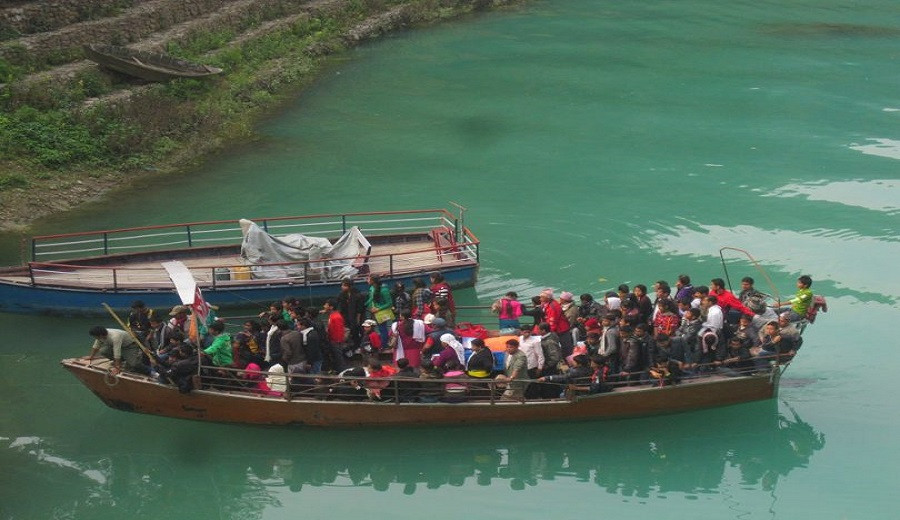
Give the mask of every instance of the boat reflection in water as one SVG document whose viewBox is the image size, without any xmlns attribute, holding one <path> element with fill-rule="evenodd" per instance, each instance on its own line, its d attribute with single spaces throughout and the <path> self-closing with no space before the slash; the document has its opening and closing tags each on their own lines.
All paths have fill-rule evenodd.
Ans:
<svg viewBox="0 0 900 520">
<path fill-rule="evenodd" d="M 688 493 L 715 491 L 722 481 L 726 465 L 739 468 L 743 484 L 772 491 L 779 477 L 807 464 L 813 453 L 824 446 L 824 437 L 790 410 L 787 415 L 774 411 L 775 401 L 677 417 L 623 421 L 531 426 L 514 430 L 509 428 L 458 429 L 458 435 L 434 432 L 433 439 L 459 438 L 458 447 L 448 446 L 444 440 L 420 449 L 411 448 L 406 441 L 360 458 L 358 446 L 337 457 L 331 450 L 305 450 L 295 458 L 279 458 L 251 465 L 252 474 L 268 483 L 286 485 L 293 491 L 302 491 L 307 486 L 341 485 L 368 486 L 382 492 L 402 485 L 403 493 L 411 494 L 421 487 L 433 489 L 443 486 L 497 485 L 504 481 L 514 491 L 540 485 L 542 481 L 563 480 L 596 484 L 610 493 L 626 496 L 646 496 L 653 493 L 677 492 Z"/>
<path fill-rule="evenodd" d="M 216 515 L 225 518 L 258 518 L 267 507 L 280 507 L 293 493 L 314 494 L 322 487 L 367 488 L 371 492 L 411 493 L 445 487 L 507 486 L 516 491 L 553 481 L 562 481 L 579 489 L 586 486 L 624 497 L 643 497 L 667 493 L 708 494 L 734 484 L 725 469 L 737 468 L 743 489 L 774 491 L 780 477 L 808 464 L 813 453 L 824 447 L 824 436 L 789 409 L 783 414 L 774 400 L 707 411 L 645 419 L 506 427 L 469 427 L 392 430 L 314 430 L 278 429 L 171 422 L 165 436 L 126 432 L 109 442 L 84 442 L 72 458 L 55 452 L 49 441 L 14 439 L 6 451 L 21 474 L 40 474 L 36 484 L 18 478 L 11 484 L 26 496 L 42 496 L 46 500 L 7 504 L 24 515 L 96 518 L 116 509 L 172 514 Z M 196 487 L 218 490 L 216 500 L 198 502 L 190 497 Z"/>
</svg>

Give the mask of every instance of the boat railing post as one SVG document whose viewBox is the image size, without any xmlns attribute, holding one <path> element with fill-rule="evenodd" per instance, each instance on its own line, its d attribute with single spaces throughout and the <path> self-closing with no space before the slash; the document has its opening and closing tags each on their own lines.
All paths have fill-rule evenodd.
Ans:
<svg viewBox="0 0 900 520">
<path fill-rule="evenodd" d="M 186 229 L 188 248 L 192 247 L 192 239 L 191 226 L 187 224 Z"/>
<path fill-rule="evenodd" d="M 292 387 L 294 375 L 289 373 L 285 374 L 286 387 L 283 393 L 285 400 L 290 402 L 292 399 Z"/>
<path fill-rule="evenodd" d="M 37 251 L 36 249 L 37 243 L 35 239 L 31 239 L 31 260 L 33 261 L 37 261 Z"/>
<path fill-rule="evenodd" d="M 262 222 L 262 226 L 264 230 L 264 231 L 268 232 L 268 222 L 267 220 L 263 220 Z"/>
<path fill-rule="evenodd" d="M 215 290 L 217 285 L 216 275 L 215 268 L 214 267 L 209 269 L 211 269 L 211 271 L 212 289 Z"/>
<path fill-rule="evenodd" d="M 342 223 L 342 234 L 345 233 L 346 233 L 346 215 L 342 215 L 341 217 Z"/>
<path fill-rule="evenodd" d="M 29 276 L 31 281 L 31 285 L 34 286 L 36 285 L 34 273 L 32 264 L 28 262 L 28 266 Z"/>
<path fill-rule="evenodd" d="M 103 238 L 103 245 L 104 255 L 108 255 L 108 241 L 109 243 L 108 237 L 108 233 L 105 232 L 102 234 Z"/>
<path fill-rule="evenodd" d="M 112 274 L 113 290 L 116 291 L 118 290 L 117 281 L 117 269 L 113 268 L 112 270 Z"/>
<path fill-rule="evenodd" d="M 496 388 L 495 384 L 495 380 L 491 379 L 488 383 L 490 392 L 489 391 L 490 397 L 490 403 L 495 405 Z"/>
<path fill-rule="evenodd" d="M 392 277 L 394 276 L 394 255 L 390 253 L 389 258 L 389 276 Z"/>
<path fill-rule="evenodd" d="M 394 404 L 398 404 L 400 403 L 399 398 L 399 386 L 398 381 L 395 379 L 391 381 L 393 388 L 394 392 Z"/>
</svg>

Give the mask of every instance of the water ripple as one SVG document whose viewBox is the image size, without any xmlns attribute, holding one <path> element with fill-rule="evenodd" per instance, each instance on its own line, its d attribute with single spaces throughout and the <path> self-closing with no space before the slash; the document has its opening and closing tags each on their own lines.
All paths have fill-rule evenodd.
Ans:
<svg viewBox="0 0 900 520">
<path fill-rule="evenodd" d="M 854 143 L 848 146 L 850 149 L 862 152 L 864 154 L 896 159 L 900 159 L 900 140 L 884 138 L 869 138 L 865 140 L 870 144 L 864 144 Z"/>
<path fill-rule="evenodd" d="M 859 207 L 875 211 L 885 212 L 890 215 L 900 214 L 900 180 L 888 179 L 875 179 L 873 180 L 850 180 L 824 183 L 820 182 L 793 184 L 786 185 L 776 190 L 769 196 L 784 197 L 792 197 L 805 196 L 808 200 L 833 202 L 849 206 Z M 897 151 L 900 155 L 900 141 L 897 141 L 898 147 Z"/>
<path fill-rule="evenodd" d="M 764 229 L 746 225 L 727 227 L 716 225 L 701 225 L 697 230 L 678 225 L 672 235 L 660 234 L 649 236 L 648 241 L 663 255 L 708 256 L 712 245 L 747 248 L 763 265 L 790 273 L 809 272 L 818 283 L 831 283 L 836 287 L 862 293 L 866 292 L 884 296 L 893 301 L 900 300 L 900 278 L 888 274 L 895 272 L 896 259 L 900 256 L 900 241 L 860 235 L 852 230 L 816 229 L 802 232 L 776 229 Z"/>
</svg>

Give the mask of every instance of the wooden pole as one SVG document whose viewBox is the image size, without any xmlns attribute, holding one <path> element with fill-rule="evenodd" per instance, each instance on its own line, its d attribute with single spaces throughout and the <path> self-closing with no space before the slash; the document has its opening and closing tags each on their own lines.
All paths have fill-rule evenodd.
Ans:
<svg viewBox="0 0 900 520">
<path fill-rule="evenodd" d="M 116 321 L 133 339 L 148 358 L 150 363 L 153 367 L 157 367 L 158 363 L 154 355 L 137 337 L 130 328 L 122 321 L 111 307 L 106 303 L 102 303 L 102 305 Z"/>
</svg>

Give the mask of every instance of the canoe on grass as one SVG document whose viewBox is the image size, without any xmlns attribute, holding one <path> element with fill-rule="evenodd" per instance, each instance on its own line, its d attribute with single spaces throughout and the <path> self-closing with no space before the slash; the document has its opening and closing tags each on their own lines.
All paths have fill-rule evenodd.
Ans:
<svg viewBox="0 0 900 520">
<path fill-rule="evenodd" d="M 162 53 L 135 50 L 118 46 L 93 44 L 84 46 L 84 53 L 87 58 L 103 66 L 131 76 L 151 81 L 166 81 L 177 78 L 198 78 L 210 76 L 221 73 L 222 69 L 187 61 Z"/>
</svg>

